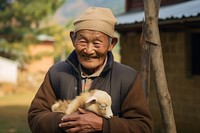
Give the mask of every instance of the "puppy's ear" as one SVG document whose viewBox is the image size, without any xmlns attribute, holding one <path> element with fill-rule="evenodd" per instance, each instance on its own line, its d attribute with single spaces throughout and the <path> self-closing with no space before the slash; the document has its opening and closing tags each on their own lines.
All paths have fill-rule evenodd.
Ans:
<svg viewBox="0 0 200 133">
<path fill-rule="evenodd" d="M 94 96 L 90 96 L 92 97 L 88 98 L 86 102 L 85 101 L 86 104 L 92 102 L 97 102 L 98 100 L 98 98 Z"/>
</svg>

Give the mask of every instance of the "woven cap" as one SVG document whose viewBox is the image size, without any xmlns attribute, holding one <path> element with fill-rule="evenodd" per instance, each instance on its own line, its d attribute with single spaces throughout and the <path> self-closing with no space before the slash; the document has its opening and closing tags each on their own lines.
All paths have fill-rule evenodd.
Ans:
<svg viewBox="0 0 200 133">
<path fill-rule="evenodd" d="M 75 32 L 85 29 L 99 31 L 104 33 L 111 37 L 115 36 L 114 35 L 114 31 L 115 25 L 117 23 L 116 19 L 113 14 L 111 10 L 109 8 L 95 7 L 91 7 L 87 9 L 74 21 Z"/>
</svg>

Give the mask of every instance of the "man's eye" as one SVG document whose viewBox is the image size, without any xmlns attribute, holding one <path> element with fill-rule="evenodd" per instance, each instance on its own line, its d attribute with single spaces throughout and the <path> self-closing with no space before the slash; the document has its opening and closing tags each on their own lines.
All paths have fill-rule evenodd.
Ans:
<svg viewBox="0 0 200 133">
<path fill-rule="evenodd" d="M 79 44 L 83 46 L 87 45 L 87 41 L 83 40 L 79 40 L 78 43 Z"/>
<path fill-rule="evenodd" d="M 100 45 L 100 43 L 96 42 L 92 44 L 96 45 Z"/>
<path fill-rule="evenodd" d="M 81 40 L 78 42 L 82 43 L 86 43 L 86 41 L 85 40 Z"/>
<path fill-rule="evenodd" d="M 101 43 L 99 42 L 95 42 L 92 44 L 96 47 L 102 46 L 101 45 Z"/>
</svg>

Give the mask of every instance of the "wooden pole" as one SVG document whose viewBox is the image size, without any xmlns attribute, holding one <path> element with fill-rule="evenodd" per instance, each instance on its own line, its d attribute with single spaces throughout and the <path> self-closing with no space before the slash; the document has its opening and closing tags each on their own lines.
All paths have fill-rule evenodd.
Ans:
<svg viewBox="0 0 200 133">
<path fill-rule="evenodd" d="M 145 37 L 147 45 L 148 43 L 150 48 L 150 53 L 152 64 L 153 71 L 155 79 L 157 94 L 160 107 L 163 120 L 166 132 L 167 133 L 176 133 L 176 128 L 173 111 L 170 94 L 169 93 L 166 78 L 165 74 L 163 58 L 161 46 L 159 31 L 158 24 L 158 15 L 160 4 L 160 0 L 143 0 L 144 4 L 145 20 L 146 34 L 145 32 L 146 37 Z"/>
<path fill-rule="evenodd" d="M 149 46 L 146 42 L 145 40 L 146 34 L 145 36 L 146 31 L 145 22 L 143 22 L 142 31 L 141 37 L 140 37 L 141 53 L 141 68 L 140 72 L 141 72 L 142 83 L 145 90 L 146 98 L 147 96 L 147 100 L 149 103 L 149 99 L 150 83 L 150 59 L 149 50 Z"/>
</svg>

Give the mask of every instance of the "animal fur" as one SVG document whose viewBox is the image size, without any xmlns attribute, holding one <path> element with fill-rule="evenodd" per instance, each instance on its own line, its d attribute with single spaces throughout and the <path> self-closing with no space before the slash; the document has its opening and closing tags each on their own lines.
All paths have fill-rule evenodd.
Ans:
<svg viewBox="0 0 200 133">
<path fill-rule="evenodd" d="M 111 118 L 113 115 L 111 108 L 111 104 L 112 104 L 110 95 L 108 95 L 105 91 L 99 90 L 90 90 L 92 91 L 81 93 L 81 95 L 80 96 L 76 96 L 76 98 L 70 101 L 71 100 L 62 100 L 64 101 L 59 100 L 55 102 L 56 103 L 52 105 L 52 112 L 62 112 L 66 114 L 70 114 L 75 112 L 79 109 L 77 108 L 82 108 L 95 113 L 106 118 Z"/>
</svg>

